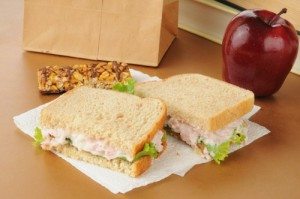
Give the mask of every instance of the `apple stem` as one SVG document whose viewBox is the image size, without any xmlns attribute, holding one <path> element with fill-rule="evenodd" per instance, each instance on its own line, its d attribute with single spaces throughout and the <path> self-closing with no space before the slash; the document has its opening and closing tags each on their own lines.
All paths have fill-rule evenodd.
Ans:
<svg viewBox="0 0 300 199">
<path fill-rule="evenodd" d="M 287 8 L 284 8 L 270 20 L 268 24 L 271 26 L 273 25 L 273 23 L 277 21 L 280 15 L 287 12 Z"/>
</svg>

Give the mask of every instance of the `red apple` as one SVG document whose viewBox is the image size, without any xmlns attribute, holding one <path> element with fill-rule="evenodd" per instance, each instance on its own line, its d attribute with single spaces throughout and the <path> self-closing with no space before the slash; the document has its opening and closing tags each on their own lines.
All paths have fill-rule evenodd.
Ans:
<svg viewBox="0 0 300 199">
<path fill-rule="evenodd" d="M 228 82 L 253 91 L 256 96 L 267 96 L 271 95 L 279 90 L 292 67 L 297 55 L 299 41 L 295 29 L 292 24 L 280 17 L 281 14 L 287 12 L 284 8 L 280 13 L 276 14 L 266 10 L 247 10 L 240 13 L 232 19 L 227 28 L 224 36 L 222 45 L 223 61 L 223 79 Z"/>
</svg>

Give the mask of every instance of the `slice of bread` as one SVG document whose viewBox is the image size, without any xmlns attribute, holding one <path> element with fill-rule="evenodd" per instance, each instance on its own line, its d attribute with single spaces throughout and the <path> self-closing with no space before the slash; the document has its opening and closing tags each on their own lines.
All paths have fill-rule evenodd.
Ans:
<svg viewBox="0 0 300 199">
<path fill-rule="evenodd" d="M 53 149 L 55 151 L 65 155 L 70 158 L 79 160 L 83 161 L 103 167 L 116 171 L 124 173 L 132 177 L 136 177 L 138 176 L 148 169 L 151 165 L 151 161 L 152 161 L 150 156 L 145 156 L 138 160 L 132 163 L 124 160 L 120 159 L 107 160 L 107 159 L 100 156 L 97 156 L 90 153 L 84 151 L 80 151 L 70 145 L 61 145 Z"/>
<path fill-rule="evenodd" d="M 163 100 L 167 106 L 169 116 L 185 122 L 196 127 L 198 127 L 208 131 L 215 131 L 224 127 L 228 124 L 239 118 L 251 110 L 254 104 L 254 94 L 250 91 L 222 81 L 198 74 L 183 74 L 181 75 L 173 76 L 162 81 L 154 82 L 146 82 L 137 84 L 135 90 L 136 95 L 143 97 L 154 97 Z"/>
<path fill-rule="evenodd" d="M 142 150 L 145 144 L 150 142 L 158 131 L 163 127 L 166 117 L 166 106 L 161 100 L 149 98 L 141 98 L 137 96 L 110 90 L 98 89 L 86 87 L 78 87 L 62 95 L 46 107 L 41 111 L 40 126 L 47 129 L 61 129 L 73 133 L 80 133 L 95 139 L 102 139 L 108 142 L 110 146 L 120 150 L 133 157 L 137 153 Z"/>
</svg>

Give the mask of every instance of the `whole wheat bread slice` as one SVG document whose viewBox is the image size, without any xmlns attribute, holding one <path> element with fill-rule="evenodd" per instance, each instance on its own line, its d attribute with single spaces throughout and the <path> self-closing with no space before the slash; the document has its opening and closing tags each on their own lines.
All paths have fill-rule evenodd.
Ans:
<svg viewBox="0 0 300 199">
<path fill-rule="evenodd" d="M 73 159 L 75 159 L 83 161 L 103 167 L 108 168 L 112 170 L 124 173 L 132 177 L 136 177 L 138 176 L 148 169 L 151 165 L 152 160 L 150 156 L 145 156 L 136 161 L 132 163 L 122 159 L 116 158 L 117 159 L 107 160 L 107 159 L 100 156 L 94 155 L 90 153 L 83 151 L 78 151 L 76 148 L 69 145 L 65 145 L 63 146 L 59 146 L 53 149 L 53 150 L 65 155 Z"/>
<path fill-rule="evenodd" d="M 163 127 L 166 117 L 166 106 L 161 100 L 150 98 L 141 98 L 137 96 L 110 90 L 98 89 L 86 87 L 78 87 L 62 95 L 46 107 L 41 112 L 40 127 L 48 129 L 62 129 L 66 131 L 80 133 L 95 139 L 103 139 L 109 143 L 109 145 L 126 153 L 134 157 L 136 153 L 142 150 L 145 144 L 150 142 L 158 131 Z M 118 159 L 113 161 L 81 151 L 77 151 L 74 147 L 66 145 L 54 149 L 70 157 L 83 160 L 110 168 L 114 170 L 123 171 L 132 176 L 136 176 L 150 166 L 151 162 L 147 158 L 143 158 L 133 163 Z"/>
<path fill-rule="evenodd" d="M 222 81 L 198 74 L 184 74 L 173 76 L 162 81 L 152 82 L 146 82 L 137 84 L 135 89 L 136 95 L 143 97 L 152 97 L 160 99 L 166 103 L 168 111 L 168 115 L 192 125 L 208 131 L 214 131 L 223 128 L 229 123 L 239 118 L 251 110 L 254 104 L 254 94 L 250 91 Z"/>
</svg>

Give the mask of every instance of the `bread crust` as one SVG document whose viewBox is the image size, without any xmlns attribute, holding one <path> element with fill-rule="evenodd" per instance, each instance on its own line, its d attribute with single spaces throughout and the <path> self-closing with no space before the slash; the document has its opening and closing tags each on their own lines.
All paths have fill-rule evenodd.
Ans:
<svg viewBox="0 0 300 199">
<path fill-rule="evenodd" d="M 164 124 L 167 117 L 167 108 L 165 104 L 160 100 L 162 104 L 163 109 L 160 116 L 153 126 L 152 128 L 146 136 L 144 136 L 140 142 L 136 144 L 136 145 L 133 149 L 132 154 L 136 155 L 137 153 L 141 151 L 146 143 L 150 143 L 153 138 L 158 131 L 163 129 Z"/>
<path fill-rule="evenodd" d="M 234 106 L 227 109 L 211 118 L 211 120 L 207 128 L 211 131 L 215 131 L 223 128 L 230 123 L 237 119 L 241 117 L 245 114 L 251 111 L 253 107 L 254 103 L 254 98 L 249 98 Z"/>
<path fill-rule="evenodd" d="M 64 155 L 73 159 L 84 161 L 93 164 L 110 169 L 116 171 L 124 173 L 132 177 L 137 177 L 143 173 L 151 166 L 152 162 L 152 158 L 149 156 L 145 156 L 136 161 L 132 163 L 122 159 L 118 159 L 108 160 L 105 158 L 100 156 L 94 155 L 88 152 L 76 150 L 78 149 L 73 146 L 69 145 L 60 145 L 52 148 L 53 151 Z M 167 147 L 167 142 L 163 142 L 163 151 L 160 152 L 159 157 Z"/>
<path fill-rule="evenodd" d="M 137 161 L 132 164 L 133 169 L 132 170 L 131 176 L 134 177 L 136 177 L 140 175 L 146 171 L 151 166 L 152 160 L 150 156 L 145 156 L 143 157 Z"/>
<path fill-rule="evenodd" d="M 136 94 L 141 97 L 156 97 L 161 100 L 165 101 L 168 107 L 168 116 L 169 116 L 186 123 L 196 127 L 202 128 L 208 131 L 215 131 L 224 128 L 228 124 L 234 121 L 250 111 L 253 107 L 254 103 L 254 94 L 250 91 L 220 80 L 198 74 L 183 74 L 172 76 L 161 81 L 144 82 L 136 84 Z M 156 93 L 154 94 L 153 90 L 159 90 L 159 92 L 163 92 L 164 84 L 173 84 L 175 88 L 177 85 L 175 84 L 180 84 L 179 81 L 186 81 L 183 79 L 187 77 L 203 79 L 210 79 L 211 82 L 217 86 L 219 84 L 223 86 L 239 92 L 243 94 L 244 98 L 235 104 L 224 108 L 222 111 L 216 112 L 208 117 L 200 117 L 197 115 L 192 115 L 186 111 L 179 111 L 180 102 L 176 102 L 176 106 L 173 102 L 172 107 L 171 107 L 168 100 L 171 96 L 167 96 Z M 227 99 L 230 100 L 230 95 Z M 167 81 L 172 81 L 171 83 Z"/>
<path fill-rule="evenodd" d="M 97 156 L 87 152 L 78 150 L 74 147 L 70 145 L 59 145 L 61 146 L 54 147 L 52 150 L 59 153 L 71 158 L 74 159 L 86 162 L 100 166 L 106 168 L 123 173 L 124 173 L 132 177 L 136 177 L 140 175 L 148 169 L 151 165 L 152 160 L 150 156 L 146 156 L 141 158 L 133 163 L 120 159 L 117 158 L 112 160 L 107 160 L 106 158 L 99 156 Z"/>
</svg>

